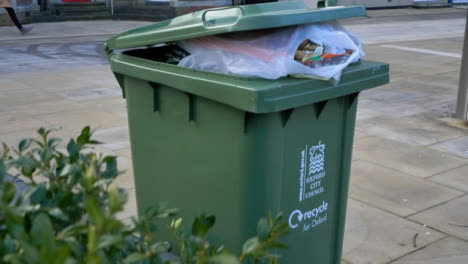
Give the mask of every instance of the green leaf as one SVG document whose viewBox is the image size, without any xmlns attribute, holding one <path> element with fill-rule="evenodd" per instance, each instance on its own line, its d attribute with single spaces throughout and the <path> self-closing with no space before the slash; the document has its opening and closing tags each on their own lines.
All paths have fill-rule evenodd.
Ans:
<svg viewBox="0 0 468 264">
<path fill-rule="evenodd" d="M 89 140 L 87 144 L 94 144 L 92 145 L 103 144 L 99 141 L 93 140 Z"/>
<path fill-rule="evenodd" d="M 104 161 L 106 165 L 106 169 L 105 170 L 102 174 L 102 178 L 107 179 L 113 179 L 117 177 L 119 173 L 118 171 L 117 164 L 117 158 L 114 156 L 108 156 L 102 161 Z"/>
<path fill-rule="evenodd" d="M 47 130 L 43 127 L 40 127 L 36 132 L 42 137 L 44 137 L 48 135 L 48 134 Z"/>
<path fill-rule="evenodd" d="M 27 261 L 25 262 L 22 263 L 38 263 L 40 258 L 40 254 L 38 248 L 30 244 L 25 241 L 19 241 L 20 243 L 20 247 L 22 250 L 23 256 L 21 257 Z"/>
<path fill-rule="evenodd" d="M 106 248 L 115 244 L 120 243 L 123 241 L 123 237 L 120 235 L 104 235 L 99 239 L 98 248 L 101 249 Z"/>
<path fill-rule="evenodd" d="M 268 238 L 270 230 L 269 223 L 267 219 L 266 218 L 262 218 L 258 221 L 257 228 L 257 236 L 259 237 L 260 241 L 263 241 Z"/>
<path fill-rule="evenodd" d="M 14 183 L 9 181 L 4 183 L 3 193 L 2 197 L 2 201 L 6 203 L 6 204 L 10 204 L 11 202 L 14 198 L 16 193 L 16 187 Z"/>
<path fill-rule="evenodd" d="M 6 166 L 3 160 L 4 159 L 0 159 L 0 184 L 4 182 L 4 179 L 6 175 Z"/>
<path fill-rule="evenodd" d="M 46 197 L 46 185 L 45 183 L 41 183 L 36 187 L 34 192 L 31 194 L 30 199 L 31 204 L 38 204 L 42 202 Z"/>
<path fill-rule="evenodd" d="M 14 253 L 14 252 L 16 248 L 16 244 L 14 240 L 13 240 L 9 234 L 6 234 L 6 235 L 3 242 L 3 249 L 8 253 Z"/>
<path fill-rule="evenodd" d="M 26 156 L 22 156 L 12 162 L 12 164 L 18 166 L 24 176 L 31 177 L 36 167 L 35 165 L 36 165 L 34 160 L 32 157 Z"/>
<path fill-rule="evenodd" d="M 17 241 L 27 239 L 28 237 L 24 227 L 24 221 L 25 223 L 24 215 L 20 214 L 17 210 L 8 210 L 7 213 L 9 214 L 7 214 L 10 220 L 7 223 L 9 233 L 13 239 Z"/>
<path fill-rule="evenodd" d="M 210 257 L 207 259 L 207 263 L 212 264 L 238 264 L 240 263 L 238 259 L 233 255 L 225 253 L 223 254 Z"/>
<path fill-rule="evenodd" d="M 31 139 L 33 142 L 42 148 L 46 147 L 45 146 L 42 142 L 33 138 L 34 139 Z"/>
<path fill-rule="evenodd" d="M 56 146 L 61 143 L 62 140 L 58 138 L 50 138 L 47 143 L 47 144 L 50 148 L 55 149 Z"/>
<path fill-rule="evenodd" d="M 125 191 L 120 189 L 114 185 L 115 186 L 111 186 L 110 190 L 108 192 L 108 207 L 111 214 L 113 214 L 117 212 L 122 210 L 123 207 L 127 201 L 127 196 Z"/>
<path fill-rule="evenodd" d="M 80 166 L 76 164 L 66 164 L 64 168 L 60 171 L 59 176 L 59 177 L 63 177 L 76 174 L 80 172 L 81 170 Z"/>
<path fill-rule="evenodd" d="M 55 249 L 55 238 L 54 236 L 55 232 L 53 229 L 49 216 L 43 213 L 41 213 L 35 217 L 33 221 L 30 233 L 31 239 L 34 244 L 35 245 L 43 250 L 49 254 L 46 255 L 50 255 Z"/>
<path fill-rule="evenodd" d="M 74 224 L 69 225 L 62 230 L 57 234 L 57 239 L 60 240 L 68 240 L 72 244 L 76 242 L 76 239 L 75 241 L 73 235 L 78 235 L 78 236 L 86 233 L 88 229 L 88 226 L 84 223 L 79 222 Z M 68 239 L 73 239 L 71 240 Z"/>
<path fill-rule="evenodd" d="M 2 263 L 20 264 L 22 264 L 24 263 L 24 257 L 23 255 L 21 259 L 19 255 L 18 257 L 18 254 L 5 254 L 0 260 L 2 260 Z"/>
<path fill-rule="evenodd" d="M 68 257 L 63 264 L 78 264 L 78 261 L 70 257 Z"/>
<path fill-rule="evenodd" d="M 50 215 L 57 219 L 64 221 L 69 221 L 69 217 L 59 208 L 51 208 L 53 209 L 49 210 L 49 215 Z"/>
<path fill-rule="evenodd" d="M 62 246 L 58 248 L 57 248 L 52 257 L 53 262 L 51 263 L 54 264 L 61 264 L 65 263 L 67 259 L 69 259 L 71 253 L 69 248 L 66 246 Z"/>
<path fill-rule="evenodd" d="M 69 207 L 71 203 L 74 203 L 74 199 L 80 199 L 81 195 L 73 193 L 71 190 L 65 190 L 59 198 L 58 205 L 58 207 L 63 208 Z"/>
<path fill-rule="evenodd" d="M 143 261 L 145 258 L 146 260 L 146 255 L 145 255 L 141 253 L 133 253 L 129 255 L 129 256 L 124 259 L 124 263 L 126 264 L 138 262 Z"/>
<path fill-rule="evenodd" d="M 52 159 L 54 156 L 53 151 L 50 149 L 48 148 L 41 151 L 41 156 L 40 154 L 41 161 L 45 164 L 49 164 L 49 163 Z"/>
<path fill-rule="evenodd" d="M 23 141 L 22 139 L 18 145 L 18 149 L 20 152 L 21 153 L 28 148 L 31 144 L 31 140 L 29 139 L 23 139 Z"/>
<path fill-rule="evenodd" d="M 260 243 L 259 239 L 256 237 L 254 237 L 249 239 L 244 243 L 242 251 L 242 254 L 250 254 L 255 251 L 256 251 Z"/>
<path fill-rule="evenodd" d="M 70 139 L 70 140 L 66 147 L 70 157 L 70 159 L 72 162 L 77 160 L 78 158 L 79 151 L 78 147 L 76 143 L 73 139 Z"/>
<path fill-rule="evenodd" d="M 192 233 L 193 235 L 203 237 L 208 233 L 209 229 L 213 227 L 215 223 L 216 218 L 212 215 L 207 217 L 204 213 L 195 219 L 192 225 Z"/>
<path fill-rule="evenodd" d="M 171 228 L 176 231 L 180 229 L 182 224 L 183 219 L 181 218 L 180 218 L 173 220 L 171 223 Z"/>
<path fill-rule="evenodd" d="M 158 242 L 151 245 L 150 248 L 153 252 L 159 253 L 168 252 L 170 248 L 170 244 L 166 242 Z"/>
<path fill-rule="evenodd" d="M 91 137 L 91 131 L 90 126 L 87 126 L 83 128 L 80 135 L 78 136 L 77 141 L 78 147 L 80 148 L 88 143 Z"/>
</svg>

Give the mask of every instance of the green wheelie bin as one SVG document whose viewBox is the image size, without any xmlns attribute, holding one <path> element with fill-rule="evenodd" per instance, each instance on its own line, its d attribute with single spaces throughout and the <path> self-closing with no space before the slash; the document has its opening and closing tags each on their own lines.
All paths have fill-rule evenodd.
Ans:
<svg viewBox="0 0 468 264">
<path fill-rule="evenodd" d="M 345 68 L 339 83 L 310 79 L 284 78 L 272 80 L 234 76 L 190 69 L 167 63 L 164 55 L 175 41 L 230 32 L 273 28 L 348 18 L 365 15 L 363 6 L 308 9 L 298 2 L 280 2 L 264 4 L 229 7 L 205 10 L 128 31 L 111 38 L 105 44 L 111 67 L 122 89 L 127 104 L 136 194 L 139 213 L 159 201 L 168 201 L 171 207 L 179 208 L 183 217 L 189 221 L 202 212 L 215 213 L 218 221 L 210 236 L 213 240 L 239 253 L 243 242 L 256 234 L 256 224 L 259 218 L 271 212 L 282 212 L 292 231 L 284 240 L 290 247 L 282 253 L 281 263 L 305 263 L 340 264 L 341 258 L 357 102 L 359 91 L 389 83 L 389 64 L 362 60 Z M 158 233 L 159 238 L 173 239 L 170 234 Z"/>
</svg>

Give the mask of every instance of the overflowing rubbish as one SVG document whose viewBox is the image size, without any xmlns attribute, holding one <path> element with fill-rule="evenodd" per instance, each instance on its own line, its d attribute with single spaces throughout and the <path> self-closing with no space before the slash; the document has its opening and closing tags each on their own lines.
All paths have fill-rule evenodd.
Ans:
<svg viewBox="0 0 468 264">
<path fill-rule="evenodd" d="M 345 49 L 339 52 L 338 54 L 328 53 L 325 46 L 313 42 L 307 39 L 300 44 L 298 49 L 295 53 L 294 59 L 299 62 L 309 67 L 313 68 L 333 65 L 337 65 L 345 63 L 353 51 L 348 49 Z"/>
<path fill-rule="evenodd" d="M 327 22 L 275 29 L 240 32 L 190 39 L 177 42 L 179 47 L 191 54 L 180 59 L 179 66 L 195 69 L 226 74 L 253 77 L 259 77 L 272 80 L 287 76 L 302 78 L 313 78 L 325 80 L 339 80 L 343 69 L 350 64 L 358 61 L 364 54 L 359 38 L 345 29 L 337 22 Z"/>
</svg>

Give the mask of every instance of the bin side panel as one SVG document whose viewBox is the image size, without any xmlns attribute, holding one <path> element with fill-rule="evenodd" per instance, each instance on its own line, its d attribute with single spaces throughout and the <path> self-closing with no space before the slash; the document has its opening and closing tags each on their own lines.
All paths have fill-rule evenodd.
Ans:
<svg viewBox="0 0 468 264">
<path fill-rule="evenodd" d="M 354 138 L 356 117 L 358 101 L 358 93 L 357 93 L 346 96 L 343 109 L 344 124 L 343 139 L 343 144 L 341 156 L 342 163 L 341 164 L 341 180 L 338 185 L 339 195 L 338 201 L 339 205 L 337 208 L 338 209 L 337 230 L 335 243 L 336 254 L 334 255 L 335 261 L 334 263 L 341 263 L 343 245 L 345 228 L 347 205 L 348 198 L 352 159 L 353 146 Z"/>
<path fill-rule="evenodd" d="M 280 263 L 319 263 L 340 264 L 341 244 L 345 214 L 351 156 L 351 151 L 354 123 L 355 106 L 349 104 L 349 95 L 311 105 L 294 109 L 286 128 L 285 143 L 284 169 L 281 196 L 281 208 L 292 231 L 285 241 L 290 247 L 282 259 Z"/>
</svg>

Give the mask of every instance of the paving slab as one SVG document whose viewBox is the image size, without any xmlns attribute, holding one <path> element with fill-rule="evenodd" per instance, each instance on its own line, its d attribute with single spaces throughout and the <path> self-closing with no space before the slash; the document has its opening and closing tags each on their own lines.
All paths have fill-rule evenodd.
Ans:
<svg viewBox="0 0 468 264">
<path fill-rule="evenodd" d="M 463 37 L 462 35 L 458 37 L 446 38 L 431 39 L 430 41 L 417 41 L 419 45 L 415 46 L 414 43 L 416 41 L 408 41 L 398 42 L 397 45 L 400 46 L 412 47 L 429 50 L 434 50 L 442 52 L 452 53 L 456 53 L 461 54 L 463 47 Z"/>
<path fill-rule="evenodd" d="M 51 101 L 35 103 L 16 105 L 10 108 L 16 111 L 30 115 L 46 114 L 57 113 L 81 110 L 85 109 L 85 106 L 72 102 L 61 100 Z"/>
<path fill-rule="evenodd" d="M 61 113 L 57 113 L 41 115 L 36 115 L 37 119 L 41 120 L 50 124 L 60 126 L 70 131 L 81 131 L 81 129 L 87 125 L 90 125 L 92 129 L 103 129 L 127 125 L 127 120 L 117 115 L 113 115 L 108 113 L 102 112 L 98 112 L 90 110 L 80 110 L 78 111 L 69 112 Z"/>
<path fill-rule="evenodd" d="M 403 100 L 393 100 L 390 102 L 396 103 L 400 102 L 413 104 L 413 106 L 420 105 L 426 106 L 439 103 L 445 101 L 451 100 L 455 101 L 458 85 L 445 83 L 445 85 L 441 84 L 441 79 L 437 83 L 423 82 L 416 77 L 412 79 L 407 76 L 403 79 L 398 78 L 400 77 L 392 78 L 391 83 L 377 90 L 380 91 L 380 90 L 402 94 L 408 94 L 409 97 Z M 372 94 L 373 90 L 369 90 L 365 92 Z M 381 100 L 387 103 L 389 101 Z"/>
<path fill-rule="evenodd" d="M 443 115 L 441 116 L 447 117 L 451 117 L 456 110 L 456 100 L 451 100 L 451 101 L 435 104 L 429 107 L 432 110 L 436 110 L 434 111 Z"/>
<path fill-rule="evenodd" d="M 44 121 L 38 120 L 31 117 L 27 115 L 13 112 L 9 113 L 0 115 L 0 134 L 6 134 L 14 132 L 23 131 L 28 129 L 34 131 L 42 126 L 46 126 L 51 125 Z"/>
<path fill-rule="evenodd" d="M 447 20 L 455 18 L 463 18 L 467 14 L 462 10 L 451 8 L 423 8 L 425 9 L 417 8 L 398 8 L 394 9 L 389 9 L 367 10 L 367 17 L 365 18 L 360 17 L 360 18 L 349 19 L 342 21 L 348 24 L 360 24 L 367 23 L 371 24 L 386 23 L 398 21 L 399 22 L 405 21 L 424 20 L 428 22 L 426 23 L 431 23 L 431 20 L 439 20 L 443 18 L 447 19 Z"/>
<path fill-rule="evenodd" d="M 135 188 L 133 173 L 133 168 L 132 164 L 131 159 L 128 158 L 117 154 L 118 156 L 118 165 L 119 171 L 122 173 L 116 178 L 117 179 L 113 182 L 118 186 L 125 189 L 130 190 Z"/>
<path fill-rule="evenodd" d="M 403 42 L 419 40 L 429 40 L 433 39 L 457 37 L 463 36 L 464 32 L 465 20 L 464 18 L 458 18 L 454 19 L 445 19 L 426 21 L 407 21 L 403 22 L 393 21 L 392 22 L 371 24 L 363 23 L 359 25 L 352 25 L 346 26 L 350 31 L 359 36 L 364 44 L 376 44 L 392 42 Z M 430 34 L 427 34 L 428 27 L 432 28 Z"/>
<path fill-rule="evenodd" d="M 33 88 L 31 85 L 25 84 L 17 80 L 12 79 L 2 76 L 2 78 L 0 78 L 0 87 L 1 91 L 22 90 L 28 89 L 32 89 Z"/>
<path fill-rule="evenodd" d="M 373 89 L 368 90 L 361 92 L 360 99 L 369 99 L 381 102 L 381 106 L 376 108 L 378 109 L 391 105 L 406 104 L 407 107 L 428 106 L 442 102 L 451 100 L 454 101 L 456 100 L 457 85 L 452 85 L 452 87 L 443 86 L 438 83 L 433 84 L 428 82 L 424 83 L 413 79 L 405 75 L 405 78 L 395 77 L 391 74 L 391 80 L 389 84 Z"/>
<path fill-rule="evenodd" d="M 83 101 L 87 101 L 106 98 L 118 97 L 122 94 L 121 93 L 120 91 L 116 89 L 102 88 L 94 88 L 90 89 L 87 89 L 72 91 L 59 92 L 59 95 L 70 101 L 74 101 L 78 102 Z"/>
<path fill-rule="evenodd" d="M 402 63 L 404 62 L 396 63 L 390 63 L 390 75 L 392 76 L 395 74 L 403 74 L 409 76 L 422 73 L 425 74 L 445 74 L 454 72 L 459 71 L 459 67 L 456 67 L 456 65 L 449 64 L 443 65 L 447 67 L 442 67 L 442 65 L 432 65 L 434 66 L 428 65 L 419 64 L 407 65 Z M 418 61 L 418 58 L 425 56 L 420 54 L 412 59 L 414 61 Z M 392 52 L 388 52 L 391 54 Z"/>
<path fill-rule="evenodd" d="M 448 72 L 431 74 L 427 73 L 425 73 L 411 74 L 411 81 L 418 82 L 424 84 L 428 84 L 447 88 L 456 90 L 458 87 L 460 73 L 460 69 L 456 69 L 458 70 Z"/>
<path fill-rule="evenodd" d="M 427 247 L 417 251 L 394 262 L 391 262 L 391 264 L 461 264 L 468 263 L 468 242 L 452 237 L 447 237 L 432 244 Z"/>
<path fill-rule="evenodd" d="M 468 195 L 466 195 L 430 209 L 424 211 L 409 217 L 411 220 L 428 226 L 464 240 L 468 240 Z"/>
<path fill-rule="evenodd" d="M 2 133 L 0 137 L 0 143 L 4 143 L 11 147 L 12 146 L 17 146 L 20 141 L 25 138 L 30 138 L 35 136 L 35 131 L 31 129 L 27 129 L 27 130 L 18 131 L 9 133 Z"/>
<path fill-rule="evenodd" d="M 0 101 L 7 106 L 12 107 L 16 105 L 20 105 L 34 103 L 47 102 L 52 101 L 56 101 L 60 99 L 60 97 L 54 93 L 46 91 L 35 89 L 29 88 L 31 89 L 11 90 L 4 90 L 6 91 L 1 90 L 0 96 Z M 0 88 L 1 89 L 1 85 Z"/>
<path fill-rule="evenodd" d="M 462 167 L 450 170 L 446 172 L 436 175 L 432 177 L 428 178 L 428 180 L 447 186 L 464 191 L 464 192 L 468 192 L 468 166 L 464 166 Z"/>
<path fill-rule="evenodd" d="M 426 96 L 426 95 L 419 93 L 413 91 L 409 89 L 407 90 L 401 89 L 403 90 L 396 91 L 392 89 L 388 89 L 384 86 L 378 88 L 364 91 L 360 93 L 360 98 L 370 99 L 387 102 L 400 102 L 413 101 L 417 99 L 420 99 Z"/>
<path fill-rule="evenodd" d="M 386 117 L 397 118 L 423 113 L 427 111 L 427 109 L 416 105 L 409 104 L 406 102 L 384 102 L 376 100 L 364 98 L 359 100 L 358 107 L 357 120 L 368 119 L 371 117 L 375 117 L 376 121 L 380 119 L 384 116 Z M 359 121 L 357 124 L 359 129 L 361 124 Z"/>
<path fill-rule="evenodd" d="M 418 249 L 443 238 L 444 234 L 394 215 L 359 202 L 349 199 L 344 242 L 343 259 L 350 264 L 384 264 L 401 257 Z M 416 238 L 416 247 L 414 247 L 414 237 L 418 234 Z"/>
<path fill-rule="evenodd" d="M 407 91 L 416 91 L 419 93 L 424 93 L 428 95 L 434 95 L 440 98 L 445 99 L 444 97 L 457 97 L 459 71 L 453 71 L 449 72 L 431 75 L 419 74 L 415 74 L 410 77 L 407 75 L 402 75 L 406 78 L 401 79 L 400 75 L 394 75 L 392 82 L 392 88 L 395 89 Z"/>
<path fill-rule="evenodd" d="M 127 202 L 124 207 L 124 210 L 121 212 L 117 214 L 117 218 L 122 219 L 127 219 L 131 217 L 137 217 L 138 213 L 136 201 L 136 196 L 135 189 L 129 189 L 131 190 L 127 190 Z"/>
<path fill-rule="evenodd" d="M 121 92 L 119 91 L 119 95 L 120 96 L 107 99 L 93 100 L 80 102 L 80 104 L 84 106 L 88 109 L 92 109 L 96 111 L 104 112 L 119 116 L 126 115 L 127 113 L 126 101 L 122 98 Z"/>
<path fill-rule="evenodd" d="M 105 148 L 110 150 L 114 150 L 127 149 L 130 147 L 130 142 L 128 126 L 118 126 L 120 127 L 115 127 L 103 129 L 98 130 L 93 134 L 95 139 L 104 143 L 100 145 L 101 148 Z"/>
<path fill-rule="evenodd" d="M 468 136 L 464 136 L 462 137 L 456 138 L 432 145 L 430 148 L 449 153 L 468 159 Z"/>
<path fill-rule="evenodd" d="M 35 70 L 47 70 L 70 66 L 90 66 L 98 64 L 107 64 L 107 60 L 104 54 L 102 42 L 71 43 L 65 43 L 57 44 L 53 43 L 41 44 L 27 44 L 19 43 L 14 46 L 0 46 L 0 73 L 6 74 L 18 71 Z"/>
<path fill-rule="evenodd" d="M 354 152 L 355 159 L 370 161 L 381 166 L 403 172 L 410 175 L 421 177 L 429 177 L 468 164 L 468 160 L 435 150 L 422 147 L 412 146 L 396 141 L 386 139 L 381 137 L 369 136 L 370 137 L 356 138 Z"/>
<path fill-rule="evenodd" d="M 121 156 L 127 157 L 127 158 L 131 159 L 132 157 L 131 153 L 131 149 L 129 148 L 124 148 L 126 149 L 121 149 L 114 151 L 117 153 Z"/>
<path fill-rule="evenodd" d="M 375 111 L 367 109 L 359 108 L 359 105 L 358 108 L 356 115 L 356 120 L 362 120 L 372 118 L 380 115 L 379 114 L 377 111 Z"/>
<path fill-rule="evenodd" d="M 399 118 L 394 118 L 386 116 L 383 116 L 357 121 L 356 128 L 361 131 L 365 131 L 370 134 L 415 146 L 425 146 L 450 139 L 459 137 L 468 134 L 468 130 L 462 130 L 458 128 L 449 127 L 432 116 L 422 115 L 415 115 Z"/>
<path fill-rule="evenodd" d="M 366 52 L 369 57 L 374 56 L 378 56 L 381 60 L 391 63 L 391 69 L 394 64 L 393 70 L 409 69 L 413 72 L 432 73 L 440 73 L 447 72 L 450 70 L 456 70 L 455 65 L 460 65 L 460 62 L 462 50 L 460 45 L 455 49 L 448 52 L 437 49 L 441 45 L 431 42 L 433 46 L 422 50 L 418 44 L 427 43 L 427 41 L 413 41 L 413 42 L 376 45 L 370 46 L 368 45 L 364 46 Z M 460 39 L 456 39 L 453 41 L 462 44 L 464 40 Z M 440 67 L 441 65 L 450 67 Z"/>
<path fill-rule="evenodd" d="M 416 213 L 425 209 L 463 195 L 465 193 L 444 187 L 434 183 L 390 169 L 385 168 L 365 161 L 355 161 L 352 165 L 350 192 L 350 197 L 359 201 L 404 217 Z"/>
<path fill-rule="evenodd" d="M 74 37 L 98 35 L 104 35 L 104 37 L 114 34 L 120 33 L 129 29 L 150 24 L 155 22 L 134 21 L 99 20 L 95 21 L 75 21 L 63 22 L 41 23 L 40 26 L 36 26 L 32 31 L 27 34 L 18 34 L 16 27 L 0 27 L 0 41 L 7 41 L 12 40 L 21 41 L 27 39 L 48 39 L 70 37 Z"/>
</svg>

